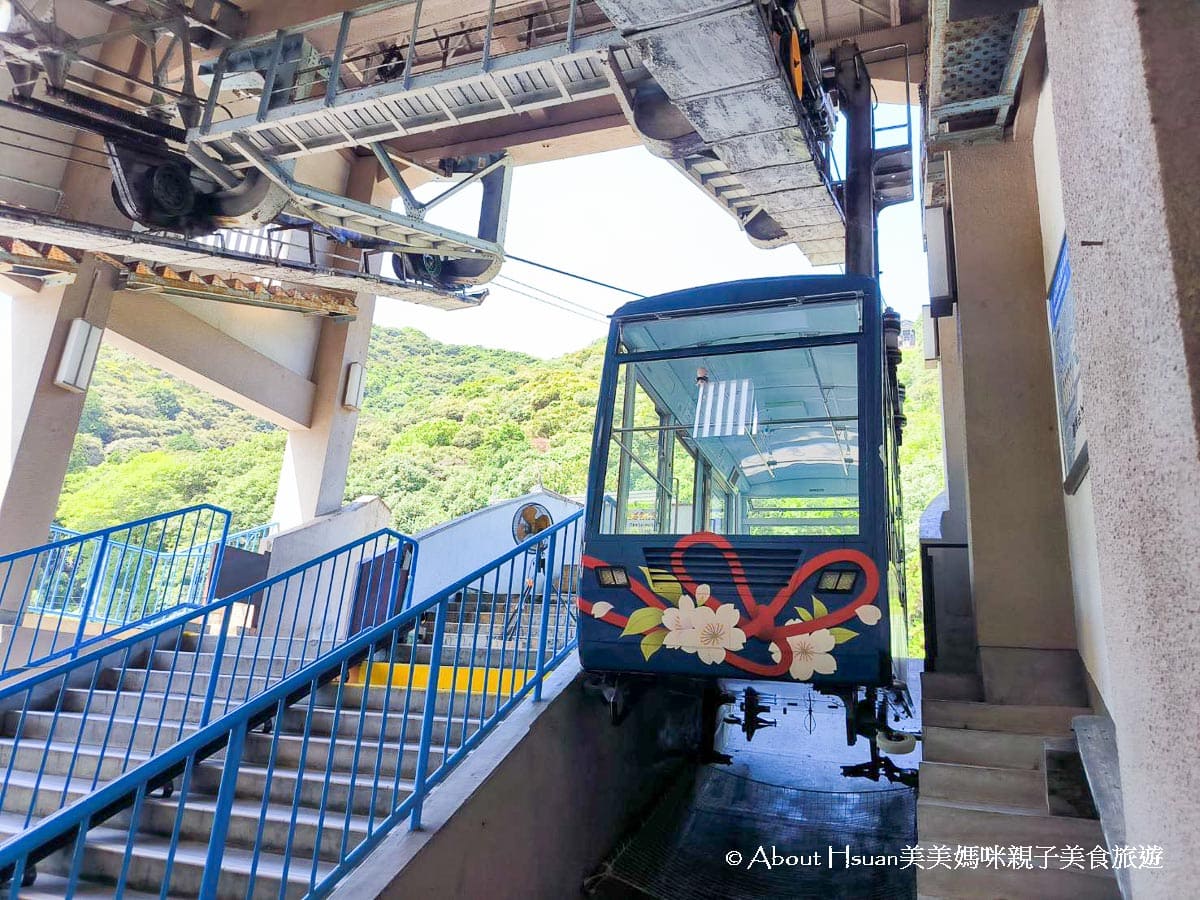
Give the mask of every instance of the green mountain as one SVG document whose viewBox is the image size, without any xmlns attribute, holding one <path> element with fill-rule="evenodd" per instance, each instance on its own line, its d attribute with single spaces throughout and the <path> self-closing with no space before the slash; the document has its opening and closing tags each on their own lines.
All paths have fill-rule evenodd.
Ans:
<svg viewBox="0 0 1200 900">
<path fill-rule="evenodd" d="M 347 497 L 378 493 L 393 510 L 395 527 L 410 533 L 483 506 L 493 499 L 523 493 L 539 484 L 564 493 L 583 493 L 602 355 L 602 344 L 548 362 L 512 352 L 443 344 L 413 329 L 375 328 L 373 332 L 367 367 L 367 390 L 351 461 Z M 286 433 L 281 430 L 181 382 L 111 347 L 105 347 L 93 378 L 58 512 L 60 524 L 80 531 L 198 502 L 209 501 L 233 511 L 236 528 L 270 521 Z"/>
<path fill-rule="evenodd" d="M 539 483 L 562 494 L 584 493 L 604 343 L 548 361 L 512 352 L 440 343 L 413 329 L 374 328 L 367 366 L 367 388 L 349 469 L 347 498 L 376 493 L 392 508 L 395 528 L 410 534 L 500 499 L 525 493 Z M 104 348 L 89 392 L 58 513 L 61 525 L 85 531 L 206 500 L 233 511 L 235 529 L 270 521 L 286 433 L 281 430 L 181 382 L 108 346 Z M 908 553 L 906 569 L 914 638 L 919 640 L 920 582 L 917 525 L 920 512 L 942 488 L 940 400 L 936 370 L 926 369 L 918 351 L 906 351 L 900 377 L 908 386 L 908 424 L 902 448 Z"/>
</svg>

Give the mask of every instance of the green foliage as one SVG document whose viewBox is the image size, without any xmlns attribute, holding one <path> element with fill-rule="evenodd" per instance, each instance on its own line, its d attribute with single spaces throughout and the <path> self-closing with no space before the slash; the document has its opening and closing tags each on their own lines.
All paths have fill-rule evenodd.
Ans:
<svg viewBox="0 0 1200 900">
<path fill-rule="evenodd" d="M 367 368 L 367 393 L 352 454 L 346 497 L 377 493 L 392 507 L 395 526 L 410 533 L 478 508 L 497 498 L 525 493 L 539 484 L 568 494 L 582 494 L 585 487 L 602 351 L 600 345 L 547 362 L 513 352 L 442 344 L 415 330 L 374 329 Z M 69 528 L 92 528 L 201 501 L 214 502 L 234 512 L 236 528 L 270 521 L 285 439 L 284 432 L 110 348 L 105 348 L 93 379 L 59 510 L 59 520 Z"/>
<path fill-rule="evenodd" d="M 916 321 L 916 347 L 904 351 L 898 378 L 906 387 L 905 414 L 907 418 L 900 455 L 905 521 L 905 577 L 909 614 L 909 642 L 911 654 L 916 657 L 924 656 L 924 629 L 922 606 L 919 536 L 919 521 L 922 512 L 945 487 L 943 461 L 940 380 L 940 369 L 926 366 L 923 355 L 922 321 Z"/>
</svg>

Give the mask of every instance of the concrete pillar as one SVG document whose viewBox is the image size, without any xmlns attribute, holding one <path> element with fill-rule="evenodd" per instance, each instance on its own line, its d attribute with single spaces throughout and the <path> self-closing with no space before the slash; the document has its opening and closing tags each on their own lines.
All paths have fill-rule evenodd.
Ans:
<svg viewBox="0 0 1200 900">
<path fill-rule="evenodd" d="M 351 447 L 357 423 L 358 413 L 343 406 L 347 374 L 351 363 L 365 364 L 375 302 L 374 295 L 362 293 L 355 299 L 360 313 L 353 322 L 326 320 L 322 322 L 311 378 L 316 387 L 310 428 L 289 431 L 273 515 L 281 529 L 293 528 L 313 519 L 340 510 L 343 500 Z M 335 174 L 335 180 L 344 184 L 345 195 L 352 199 L 386 206 L 388 187 L 380 178 L 380 168 L 373 157 L 361 157 Z M 346 265 L 343 260 L 328 260 L 330 266 Z"/>
<path fill-rule="evenodd" d="M 11 434 L 7 468 L 0 483 L 0 555 L 44 543 L 55 514 L 86 395 L 53 385 L 71 322 L 80 317 L 101 327 L 105 325 L 116 284 L 116 270 L 87 255 L 82 262 L 74 282 L 61 289 L 46 288 L 37 295 L 12 298 L 11 360 L 15 376 L 12 382 Z"/>
<path fill-rule="evenodd" d="M 365 365 L 375 299 L 371 294 L 360 294 L 356 299 L 360 314 L 354 321 L 326 320 L 322 323 L 311 378 L 316 387 L 310 428 L 289 431 L 274 509 L 274 517 L 282 529 L 288 529 L 340 509 L 344 495 L 351 448 L 359 414 L 343 405 L 349 364 L 356 362 Z"/>
<path fill-rule="evenodd" d="M 972 591 L 985 696 L 992 703 L 1083 703 L 1087 697 L 1076 645 L 1047 320 L 1038 208 L 1031 142 L 1008 142 L 957 148 L 950 154 L 949 176 L 954 223 L 967 488 L 968 534 Z"/>
<path fill-rule="evenodd" d="M 1046 4 L 1047 47 L 1073 279 L 1095 519 L 1109 680 L 1106 700 L 1116 728 L 1127 843 L 1163 846 L 1163 869 L 1132 869 L 1135 897 L 1171 898 L 1194 895 L 1200 872 L 1195 846 L 1200 829 L 1200 769 L 1195 764 L 1196 687 L 1200 676 L 1200 430 L 1200 178 L 1197 174 L 1196 110 L 1200 108 L 1200 7 L 1192 0 L 1059 0 Z"/>
</svg>

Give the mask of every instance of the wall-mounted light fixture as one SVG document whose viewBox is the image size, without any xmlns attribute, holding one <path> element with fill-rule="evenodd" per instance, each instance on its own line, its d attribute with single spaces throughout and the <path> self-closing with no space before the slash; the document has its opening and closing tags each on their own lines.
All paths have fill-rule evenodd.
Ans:
<svg viewBox="0 0 1200 900">
<path fill-rule="evenodd" d="M 931 206 L 924 209 L 925 238 L 929 279 L 929 288 L 932 316 L 936 318 L 953 315 L 953 305 L 956 301 L 956 284 L 955 280 L 952 226 L 948 209 L 943 206 Z"/>
<path fill-rule="evenodd" d="M 931 305 L 927 304 L 922 306 L 922 323 L 924 351 L 924 359 L 929 366 L 934 365 L 940 358 L 940 338 L 937 320 L 932 316 Z"/>
<path fill-rule="evenodd" d="M 358 362 L 353 362 L 348 365 L 345 390 L 343 400 L 343 405 L 346 409 L 356 411 L 360 410 L 364 399 L 365 389 L 365 373 L 363 365 Z"/>
<path fill-rule="evenodd" d="M 73 392 L 84 393 L 88 388 L 99 350 L 104 330 L 82 318 L 76 318 L 70 324 L 65 344 L 54 381 L 54 385 Z"/>
</svg>

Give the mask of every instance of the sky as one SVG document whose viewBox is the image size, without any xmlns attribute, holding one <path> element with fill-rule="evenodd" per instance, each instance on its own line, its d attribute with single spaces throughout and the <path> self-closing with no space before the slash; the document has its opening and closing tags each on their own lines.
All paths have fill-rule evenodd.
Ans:
<svg viewBox="0 0 1200 900">
<path fill-rule="evenodd" d="M 648 295 L 710 283 L 763 276 L 839 271 L 835 268 L 814 269 L 795 245 L 765 251 L 752 246 L 733 218 L 669 164 L 639 146 L 569 159 L 519 167 L 514 169 L 505 252 Z M 380 297 L 373 320 L 381 326 L 412 326 L 441 341 L 517 350 L 547 359 L 581 348 L 608 333 L 603 318 L 632 297 L 508 260 L 481 307 L 447 312 Z M 919 204 L 915 201 L 884 210 L 879 221 L 881 279 L 885 301 L 907 318 L 916 318 L 929 297 Z M 470 230 L 478 215 L 479 190 L 466 190 L 436 209 L 429 221 Z M 539 288 L 595 310 L 602 315 L 594 319 L 550 307 L 504 286 L 515 283 Z M 446 185 L 429 184 L 416 192 L 422 200 L 444 189 Z M 517 291 L 535 293 L 519 285 Z"/>
</svg>

